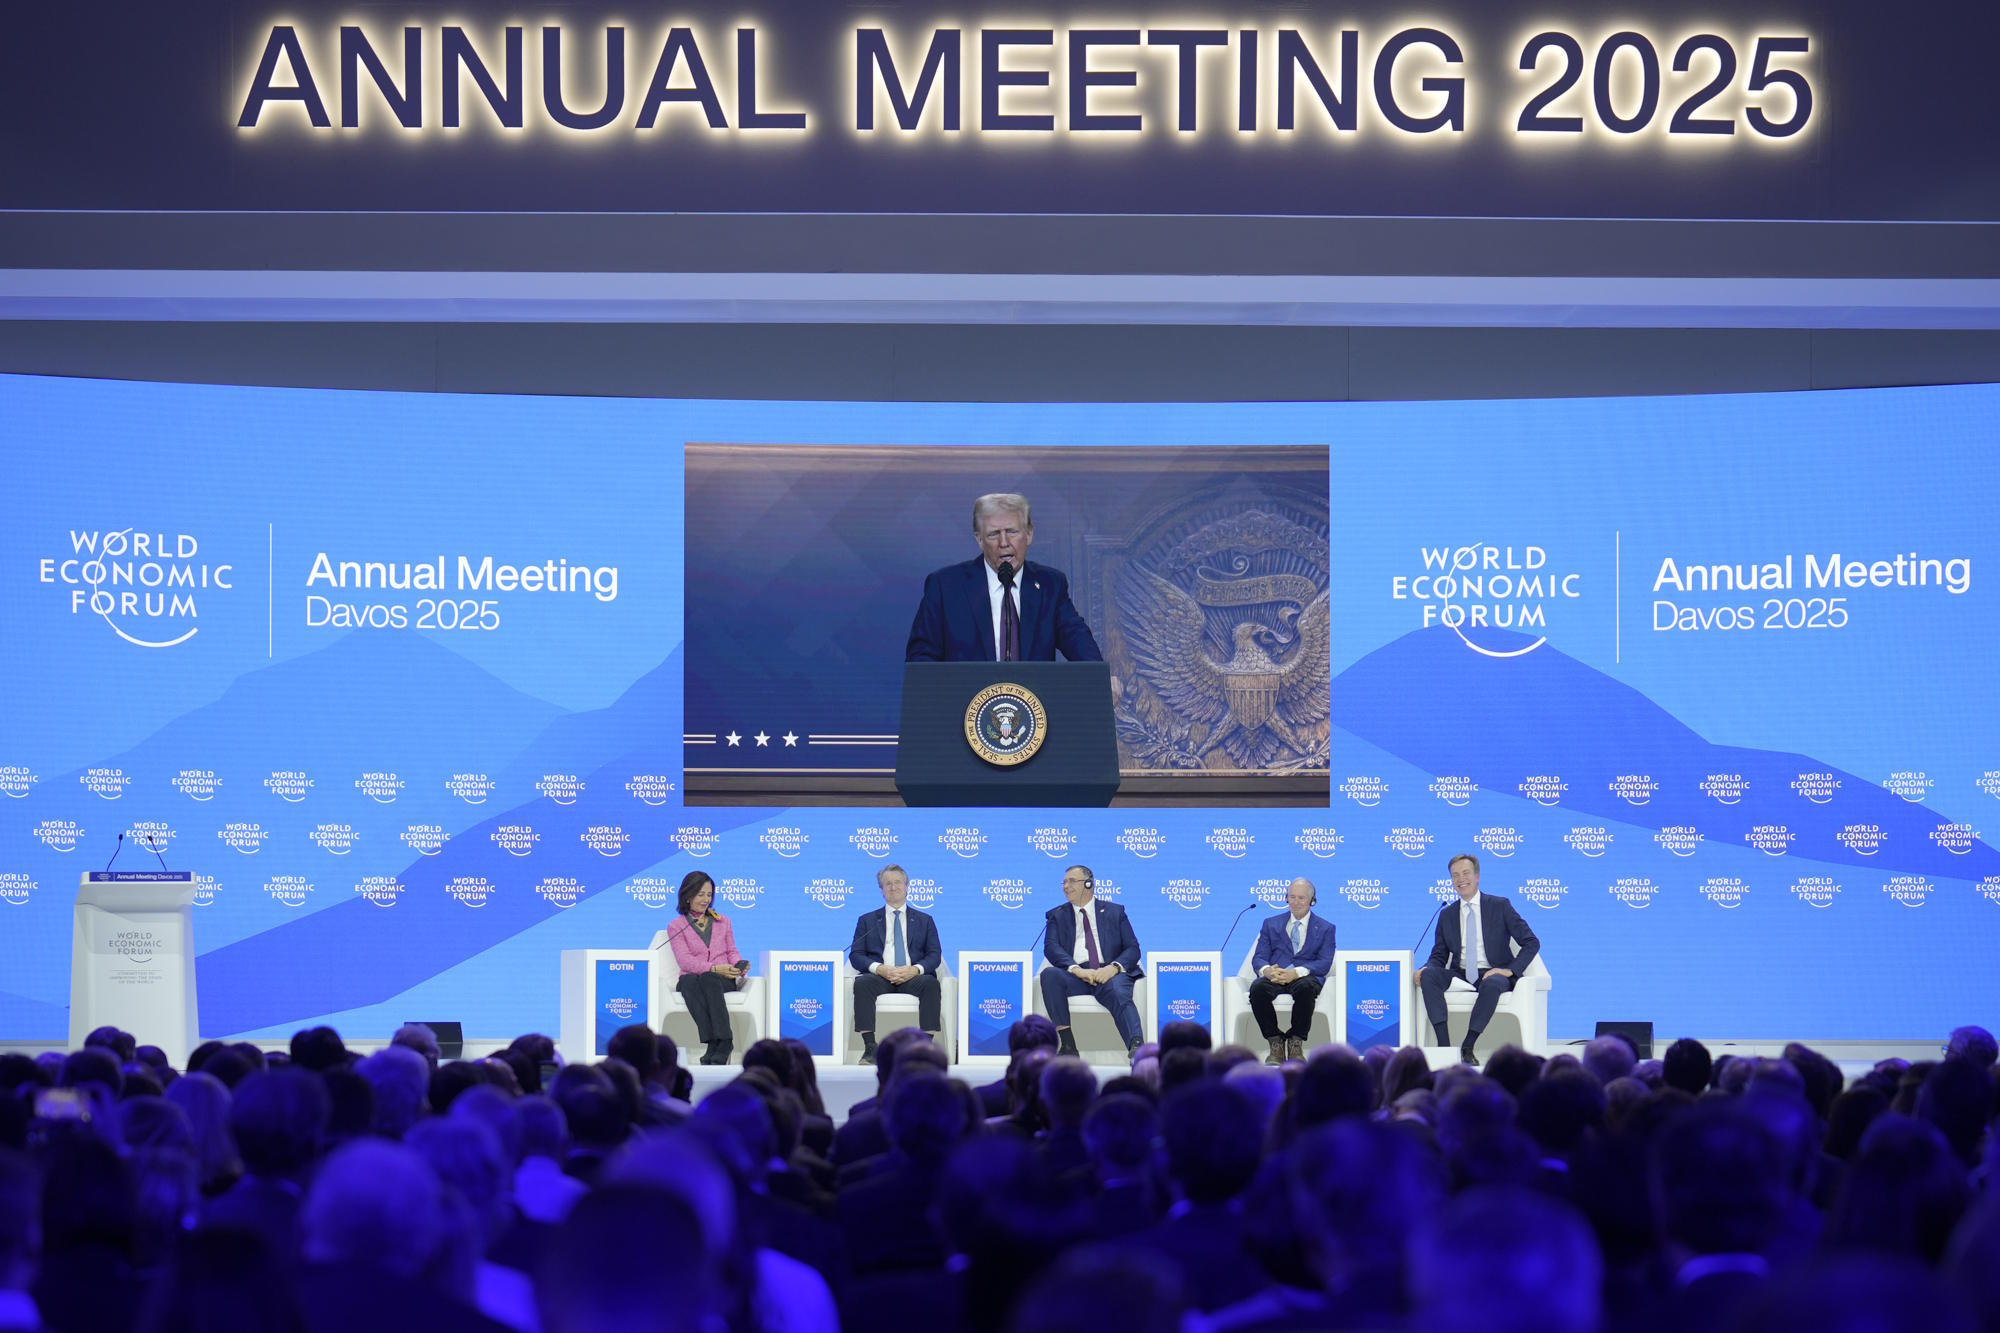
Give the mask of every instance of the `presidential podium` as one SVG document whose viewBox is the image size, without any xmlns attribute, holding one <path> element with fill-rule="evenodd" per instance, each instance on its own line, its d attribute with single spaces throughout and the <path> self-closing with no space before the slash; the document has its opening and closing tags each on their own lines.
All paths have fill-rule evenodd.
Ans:
<svg viewBox="0 0 2000 1333">
<path fill-rule="evenodd" d="M 908 806 L 1109 806 L 1119 786 L 1119 765 L 1108 666 L 1101 662 L 914 662 L 905 666 L 895 785 Z"/>
</svg>

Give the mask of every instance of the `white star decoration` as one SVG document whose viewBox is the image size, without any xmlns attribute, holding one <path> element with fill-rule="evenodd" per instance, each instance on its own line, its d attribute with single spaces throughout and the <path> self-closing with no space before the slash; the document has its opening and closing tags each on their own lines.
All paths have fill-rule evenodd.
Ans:
<svg viewBox="0 0 2000 1333">
<path fill-rule="evenodd" d="M 797 735 L 789 731 L 782 737 L 787 747 L 795 747 L 798 739 Z"/>
<path fill-rule="evenodd" d="M 769 735 L 760 730 L 753 739 L 758 747 L 766 747 L 771 739 Z"/>
<path fill-rule="evenodd" d="M 727 744 L 731 747 L 735 747 L 739 746 L 741 735 L 733 730 L 726 737 Z"/>
</svg>

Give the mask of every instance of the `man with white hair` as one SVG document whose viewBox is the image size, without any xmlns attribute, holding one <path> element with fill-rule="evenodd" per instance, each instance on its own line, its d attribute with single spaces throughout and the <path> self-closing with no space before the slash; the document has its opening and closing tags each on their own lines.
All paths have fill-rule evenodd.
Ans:
<svg viewBox="0 0 2000 1333">
<path fill-rule="evenodd" d="M 1066 576 L 1060 571 L 1025 559 L 1035 533 L 1029 501 L 1017 493 L 981 495 L 973 507 L 973 531 L 980 553 L 972 559 L 928 574 L 906 647 L 906 661 L 1055 661 L 1058 654 L 1070 661 L 1104 660 L 1088 625 L 1071 601 Z"/>
</svg>

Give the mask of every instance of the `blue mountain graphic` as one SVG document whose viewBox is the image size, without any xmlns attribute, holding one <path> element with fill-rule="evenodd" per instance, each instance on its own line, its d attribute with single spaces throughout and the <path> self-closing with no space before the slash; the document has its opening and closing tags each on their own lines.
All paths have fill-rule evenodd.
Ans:
<svg viewBox="0 0 2000 1333">
<path fill-rule="evenodd" d="M 1942 849 L 1930 836 L 1948 817 L 1897 797 L 1875 783 L 1804 755 L 1711 744 L 1641 693 L 1547 645 L 1519 658 L 1495 659 L 1470 652 L 1450 628 L 1434 627 L 1409 633 L 1357 661 L 1332 682 L 1333 723 L 1432 776 L 1463 773 L 1488 790 L 1511 795 L 1528 774 L 1554 773 L 1568 784 L 1561 808 L 1651 829 L 1691 824 L 1711 843 L 1746 848 L 1745 833 L 1761 822 L 1783 823 L 1795 837 L 1788 855 L 1882 871 L 1965 879 L 2000 873 L 2000 853 L 1978 841 L 1963 856 Z M 1742 805 L 1724 806 L 1700 792 L 1702 778 L 1715 772 L 1742 774 L 1751 792 Z M 1659 784 L 1647 804 L 1635 807 L 1611 791 L 1614 777 L 1647 774 Z M 1791 791 L 1800 773 L 1831 771 L 1840 785 L 1822 805 Z M 1854 824 L 1876 825 L 1883 835 L 1878 853 L 1862 855 L 1836 841 L 1840 830 Z M 1506 648 L 1519 649 L 1534 641 L 1526 635 L 1506 635 Z"/>
<path fill-rule="evenodd" d="M 457 834 L 436 857 L 416 858 L 397 875 L 406 892 L 392 910 L 394 930 L 384 930 L 384 910 L 357 898 L 205 953 L 199 958 L 203 1032 L 225 1034 L 252 1031 L 382 1002 L 499 944 L 561 911 L 532 891 L 544 874 L 562 873 L 578 880 L 586 897 L 611 888 L 672 855 L 670 830 L 686 816 L 677 806 L 653 807 L 626 795 L 623 784 L 635 772 L 678 772 L 680 747 L 671 686 L 682 668 L 679 649 L 606 709 L 563 717 L 526 747 L 500 791 L 525 791 L 544 771 L 574 772 L 585 781 L 585 799 L 567 807 L 539 798 L 519 804 Z M 513 858 L 491 844 L 490 830 L 505 823 L 532 823 L 548 848 L 576 848 L 589 825 L 613 823 L 631 839 L 621 855 Z M 469 909 L 448 898 L 446 884 L 462 876 L 484 876 L 496 887 L 483 908 Z M 703 824 L 747 823 L 763 811 L 703 811 Z M 299 967 L 306 958 L 352 960 L 342 968 Z M 533 983 L 554 986 L 555 959 L 545 977 Z"/>
<path fill-rule="evenodd" d="M 136 775 L 169 776 L 188 765 L 215 769 L 234 790 L 256 787 L 274 769 L 302 770 L 319 783 L 347 783 L 366 770 L 396 771 L 406 777 L 453 771 L 497 771 L 563 711 L 511 687 L 464 658 L 420 634 L 352 632 L 309 654 L 248 673 L 235 681 L 217 701 L 182 715 L 112 761 Z"/>
</svg>

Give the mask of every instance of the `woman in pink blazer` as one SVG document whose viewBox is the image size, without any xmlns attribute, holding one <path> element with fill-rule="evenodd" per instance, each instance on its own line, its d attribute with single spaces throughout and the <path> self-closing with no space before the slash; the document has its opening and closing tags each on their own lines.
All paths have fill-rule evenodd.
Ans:
<svg viewBox="0 0 2000 1333">
<path fill-rule="evenodd" d="M 737 953 L 729 920 L 712 910 L 714 883 L 705 872 L 692 871 L 681 881 L 678 899 L 679 915 L 668 928 L 670 945 L 681 974 L 676 989 L 684 997 L 706 1049 L 699 1063 L 706 1065 L 723 1065 L 729 1063 L 733 1042 L 724 996 L 743 985 L 750 965 Z"/>
</svg>

